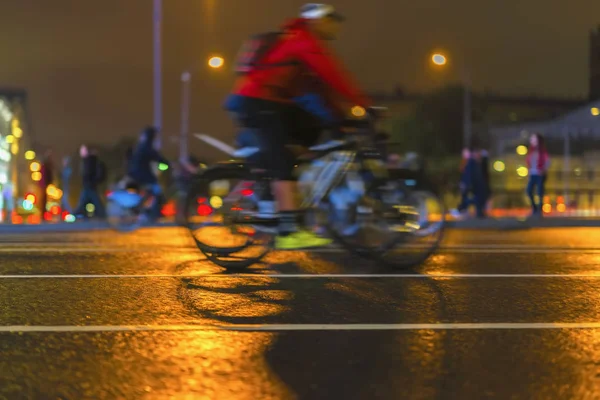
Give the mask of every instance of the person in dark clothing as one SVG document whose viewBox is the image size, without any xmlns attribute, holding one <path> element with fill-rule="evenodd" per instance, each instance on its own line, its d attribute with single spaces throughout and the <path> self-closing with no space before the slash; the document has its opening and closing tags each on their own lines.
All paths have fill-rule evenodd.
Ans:
<svg viewBox="0 0 600 400">
<path fill-rule="evenodd" d="M 490 182 L 489 159 L 489 153 L 485 150 L 480 150 L 479 153 L 481 169 L 482 177 L 482 188 L 484 208 L 487 209 L 492 195 Z"/>
<path fill-rule="evenodd" d="M 54 171 L 52 157 L 52 150 L 47 150 L 44 156 L 44 158 L 41 164 L 41 180 L 39 181 L 39 185 L 41 192 L 41 206 L 42 218 L 45 219 L 44 215 L 48 209 L 48 196 L 47 192 L 50 185 L 55 180 L 53 175 Z"/>
<path fill-rule="evenodd" d="M 70 205 L 69 199 L 70 195 L 70 182 L 72 175 L 73 170 L 71 164 L 71 157 L 67 156 L 63 158 L 61 174 L 61 187 L 63 194 L 61 201 L 61 206 L 63 210 L 69 213 L 72 213 L 72 209 Z"/>
<path fill-rule="evenodd" d="M 133 147 L 129 147 L 126 149 L 125 156 L 125 173 L 127 174 L 129 170 L 129 167 L 133 158 L 133 151 L 134 151 Z"/>
<path fill-rule="evenodd" d="M 468 210 L 469 206 L 474 205 L 476 208 L 477 218 L 485 218 L 485 192 L 480 153 L 467 148 L 463 150 L 463 159 L 461 169 L 460 181 L 459 185 L 461 194 L 461 201 L 457 209 L 452 214 L 458 217 Z"/>
<path fill-rule="evenodd" d="M 170 164 L 155 148 L 155 143 L 158 133 L 155 127 L 147 127 L 142 132 L 138 144 L 134 150 L 128 168 L 128 174 L 138 185 L 147 190 L 150 195 L 153 196 L 152 209 L 150 218 L 158 218 L 160 215 L 160 204 L 159 199 L 162 194 L 162 190 L 158 182 L 158 179 L 152 167 L 152 163 L 159 163 Z"/>
<path fill-rule="evenodd" d="M 104 206 L 98 193 L 98 168 L 99 162 L 97 156 L 91 152 L 86 145 L 82 145 L 80 149 L 80 154 L 82 161 L 81 173 L 83 186 L 79 202 L 74 213 L 80 217 L 87 217 L 87 212 L 86 208 L 87 204 L 93 204 L 95 215 L 100 218 L 104 218 L 106 215 Z"/>
</svg>

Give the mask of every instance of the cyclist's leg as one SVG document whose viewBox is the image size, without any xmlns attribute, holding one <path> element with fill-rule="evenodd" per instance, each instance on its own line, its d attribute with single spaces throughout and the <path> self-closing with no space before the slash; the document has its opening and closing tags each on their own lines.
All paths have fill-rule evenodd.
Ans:
<svg viewBox="0 0 600 400">
<path fill-rule="evenodd" d="M 296 186 L 292 176 L 295 160 L 292 153 L 286 146 L 288 139 L 287 125 L 288 119 L 286 107 L 267 103 L 272 109 L 258 113 L 257 123 L 261 152 L 259 159 L 259 166 L 272 172 L 276 179 L 272 184 L 272 190 L 277 203 L 280 214 L 280 234 L 286 235 L 297 231 L 296 219 L 298 207 L 296 203 Z"/>
<path fill-rule="evenodd" d="M 273 194 L 278 204 L 280 220 L 279 235 L 276 245 L 280 249 L 295 249 L 318 246 L 329 244 L 330 240 L 321 238 L 311 233 L 298 231 L 297 221 L 299 208 L 297 201 L 297 184 L 293 177 L 293 171 L 296 160 L 293 154 L 286 146 L 289 141 L 289 134 L 293 129 L 293 119 L 287 114 L 288 110 L 286 106 L 268 105 L 275 108 L 259 114 L 261 153 L 260 163 L 263 168 L 273 171 L 276 179 L 272 185 Z"/>
</svg>

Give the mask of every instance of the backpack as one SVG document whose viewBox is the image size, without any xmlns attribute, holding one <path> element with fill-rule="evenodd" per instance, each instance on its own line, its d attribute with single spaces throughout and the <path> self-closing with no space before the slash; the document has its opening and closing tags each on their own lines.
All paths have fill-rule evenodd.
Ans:
<svg viewBox="0 0 600 400">
<path fill-rule="evenodd" d="M 265 33 L 254 35 L 244 42 L 237 56 L 235 64 L 235 71 L 237 74 L 244 75 L 260 68 L 259 62 L 264 59 L 280 40 L 283 33 L 281 32 L 269 32 Z M 267 68 L 275 66 L 292 65 L 292 63 L 283 63 L 281 64 L 271 64 L 262 68 Z"/>
<path fill-rule="evenodd" d="M 96 170 L 96 175 L 95 179 L 96 183 L 102 183 L 106 180 L 107 176 L 106 164 L 103 161 L 99 160 L 97 161 Z"/>
</svg>

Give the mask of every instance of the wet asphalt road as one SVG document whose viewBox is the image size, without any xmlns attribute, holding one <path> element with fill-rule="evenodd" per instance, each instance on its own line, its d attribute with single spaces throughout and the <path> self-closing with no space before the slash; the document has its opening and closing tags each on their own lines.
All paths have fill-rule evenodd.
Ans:
<svg viewBox="0 0 600 400">
<path fill-rule="evenodd" d="M 125 234 L 102 231 L 83 233 L 0 235 L 0 399 L 488 399 L 600 399 L 600 230 L 594 228 L 516 231 L 450 231 L 444 248 L 424 265 L 406 274 L 396 274 L 338 251 L 272 253 L 268 265 L 256 266 L 243 276 L 230 275 L 201 258 L 185 232 L 172 227 Z"/>
</svg>

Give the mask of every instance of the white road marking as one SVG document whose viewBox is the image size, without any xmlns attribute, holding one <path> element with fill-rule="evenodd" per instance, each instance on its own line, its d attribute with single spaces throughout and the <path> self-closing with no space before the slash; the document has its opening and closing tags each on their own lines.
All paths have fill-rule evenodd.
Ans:
<svg viewBox="0 0 600 400">
<path fill-rule="evenodd" d="M 160 331 L 237 331 L 260 332 L 297 331 L 391 331 L 426 330 L 537 330 L 560 329 L 600 329 L 600 322 L 565 323 L 558 322 L 554 323 L 436 323 L 372 324 L 271 324 L 209 325 L 113 325 L 83 326 L 75 325 L 53 326 L 34 326 L 24 325 L 0 326 L 0 332 L 33 332 L 54 333 L 61 332 L 65 333 L 74 332 L 137 332 Z"/>
<path fill-rule="evenodd" d="M 600 278 L 600 272 L 596 274 L 370 274 L 366 273 L 360 274 L 331 274 L 327 273 L 319 274 L 287 274 L 283 273 L 277 274 L 246 273 L 234 274 L 217 274 L 213 273 L 199 274 L 186 274 L 182 275 L 170 274 L 130 274 L 132 275 L 91 274 L 87 275 L 83 274 L 72 275 L 74 274 L 47 274 L 25 275 L 27 274 L 0 275 L 0 280 L 3 279 L 144 279 L 155 278 L 159 279 L 170 278 L 213 278 L 234 279 L 257 278 L 300 279 L 338 279 L 342 278 L 355 279 L 379 279 L 383 278 L 390 279 L 471 279 L 494 278 L 530 278 L 534 279 L 545 278 L 579 279 Z"/>
</svg>

